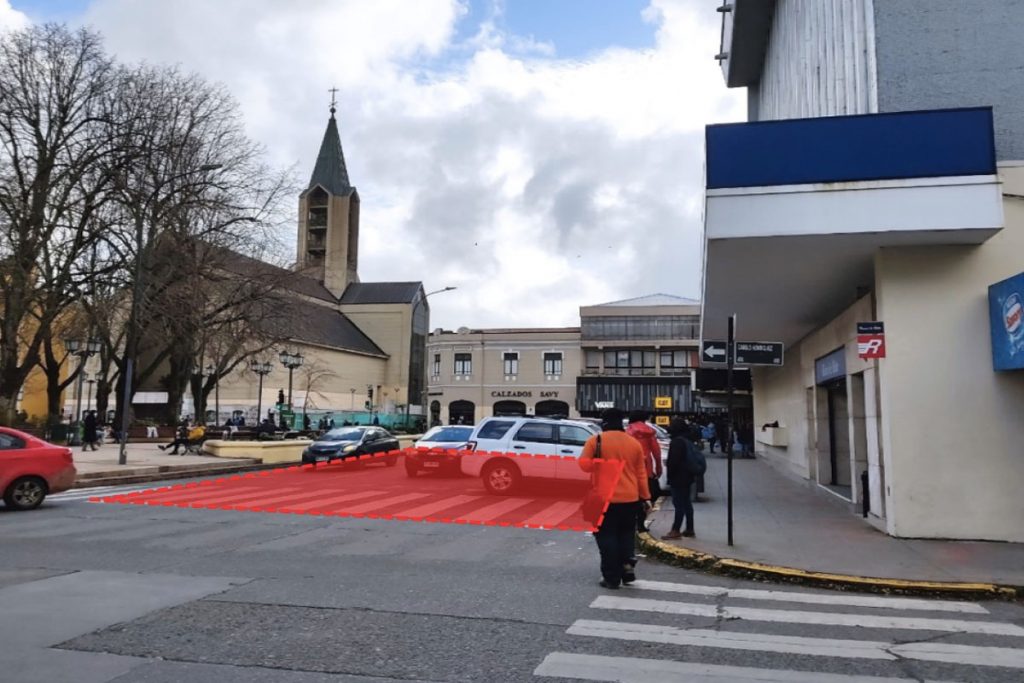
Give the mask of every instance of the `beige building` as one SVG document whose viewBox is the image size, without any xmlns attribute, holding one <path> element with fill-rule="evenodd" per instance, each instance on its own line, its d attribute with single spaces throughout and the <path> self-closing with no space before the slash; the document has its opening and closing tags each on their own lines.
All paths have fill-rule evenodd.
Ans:
<svg viewBox="0 0 1024 683">
<path fill-rule="evenodd" d="M 663 294 L 652 295 L 580 308 L 581 328 L 547 328 L 434 330 L 428 341 L 429 410 L 432 422 L 475 422 L 490 415 L 526 415 L 597 416 L 605 407 L 656 411 L 656 398 L 669 401 L 669 407 L 657 411 L 665 416 L 693 411 L 693 380 L 697 361 L 700 304 L 695 300 Z"/>
<path fill-rule="evenodd" d="M 294 413 L 332 414 L 338 423 L 345 419 L 368 419 L 371 412 L 385 425 L 424 415 L 424 349 L 430 311 L 420 282 L 363 283 L 358 276 L 359 219 L 360 195 L 349 180 L 333 106 L 309 185 L 299 196 L 297 266 L 294 272 L 283 272 L 280 268 L 236 254 L 230 267 L 281 278 L 289 296 L 288 342 L 260 358 L 271 363 L 271 371 L 262 381 L 246 364 L 222 379 L 208 403 L 208 415 L 219 402 L 218 424 L 239 413 L 249 424 L 257 419 L 257 405 L 264 415 L 276 405 L 280 392 L 288 393 L 289 372 L 278 360 L 279 351 L 301 352 L 304 363 L 292 372 L 292 405 Z M 158 385 L 144 387 L 135 400 L 137 413 L 144 416 L 146 408 L 168 400 Z M 194 403 L 187 399 L 182 412 L 191 415 Z"/>
<path fill-rule="evenodd" d="M 784 366 L 754 368 L 754 424 L 779 424 L 756 431 L 757 453 L 783 471 L 809 480 L 820 493 L 847 501 L 850 511 L 893 536 L 1024 542 L 1024 306 L 1024 122 L 1018 96 L 1024 81 L 1024 55 L 1019 48 L 1020 3 L 992 0 L 981 15 L 970 4 L 945 0 L 916 4 L 914 13 L 893 2 L 862 3 L 864 13 L 807 14 L 799 2 L 735 0 L 723 15 L 722 69 L 729 87 L 748 87 L 750 122 L 707 127 L 703 338 L 722 339 L 729 315 L 736 314 L 739 340 L 785 342 Z"/>
<path fill-rule="evenodd" d="M 430 336 L 427 344 L 430 422 L 472 424 L 491 415 L 576 416 L 576 377 L 581 367 L 580 328 L 502 329 L 475 329 L 461 328 L 457 331 L 435 330 Z"/>
<path fill-rule="evenodd" d="M 700 301 L 664 294 L 647 296 L 580 308 L 583 363 L 577 382 L 577 410 L 584 416 L 597 416 L 603 408 L 613 405 L 619 409 L 655 411 L 657 398 L 668 401 L 660 411 L 665 415 L 692 412 L 694 408 L 693 394 L 694 370 L 698 365 L 698 342 L 700 327 Z"/>
</svg>

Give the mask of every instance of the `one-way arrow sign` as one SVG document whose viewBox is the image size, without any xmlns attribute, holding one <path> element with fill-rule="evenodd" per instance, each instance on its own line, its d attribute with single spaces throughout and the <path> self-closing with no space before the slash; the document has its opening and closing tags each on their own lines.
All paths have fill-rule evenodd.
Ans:
<svg viewBox="0 0 1024 683">
<path fill-rule="evenodd" d="M 702 348 L 701 357 L 704 362 L 708 362 L 727 363 L 727 350 L 728 346 L 726 341 L 718 340 L 706 340 L 702 342 Z"/>
</svg>

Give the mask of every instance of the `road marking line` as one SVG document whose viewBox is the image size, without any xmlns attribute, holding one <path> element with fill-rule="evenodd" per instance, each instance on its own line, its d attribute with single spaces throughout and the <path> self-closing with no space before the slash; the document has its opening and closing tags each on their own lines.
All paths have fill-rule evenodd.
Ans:
<svg viewBox="0 0 1024 683">
<path fill-rule="evenodd" d="M 594 620 L 576 620 L 566 632 L 571 635 L 688 646 L 857 659 L 895 660 L 900 658 L 927 661 L 1024 669 L 1024 649 L 1008 648 L 962 645 L 932 642 L 897 644 L 891 642 L 848 640 L 733 632 L 704 629 L 685 629 L 669 626 Z"/>
<path fill-rule="evenodd" d="M 959 612 L 963 613 L 988 614 L 989 610 L 978 604 L 959 601 L 853 595 L 826 595 L 785 591 L 741 589 L 644 580 L 638 580 L 631 586 L 636 589 L 729 598 L 862 607 L 888 609 Z"/>
<path fill-rule="evenodd" d="M 995 666 L 1011 668 L 1024 669 L 1024 650 L 1016 648 L 1004 648 L 927 642 L 929 643 L 906 643 L 890 648 L 891 652 L 902 657 L 923 660 L 977 666 Z"/>
<path fill-rule="evenodd" d="M 577 513 L 581 504 L 578 500 L 569 502 L 561 501 L 553 504 L 542 510 L 531 517 L 523 521 L 520 525 L 540 525 L 546 527 L 553 527 Z"/>
<path fill-rule="evenodd" d="M 360 491 L 362 492 L 349 493 L 342 495 L 324 498 L 314 499 L 292 505 L 288 505 L 278 508 L 278 512 L 290 512 L 303 511 L 326 506 L 332 505 L 337 503 L 371 497 L 387 493 L 384 491 Z"/>
<path fill-rule="evenodd" d="M 485 496 L 457 495 L 445 499 L 425 504 L 411 509 L 399 511 L 395 513 L 395 517 L 423 518 L 441 511 L 478 500 Z"/>
<path fill-rule="evenodd" d="M 208 495 L 192 497 L 184 497 L 164 499 L 159 499 L 151 502 L 146 498 L 146 504 L 202 508 L 217 508 L 249 501 L 266 496 L 268 492 L 264 489 L 251 490 L 247 492 L 221 492 L 216 495 Z M 296 491 L 296 489 L 288 489 L 285 491 Z"/>
<path fill-rule="evenodd" d="M 896 656 L 884 650 L 891 643 L 872 641 L 847 640 L 732 632 L 703 629 L 683 629 L 667 626 L 594 620 L 576 620 L 566 632 L 570 635 L 574 635 L 678 645 L 751 651 L 764 651 L 791 654 L 858 659 L 897 660 Z"/>
<path fill-rule="evenodd" d="M 637 611 L 765 622 L 790 623 L 877 628 L 939 631 L 1014 636 L 1024 636 L 1024 628 L 1015 624 L 999 622 L 967 621 L 874 615 L 778 610 L 737 607 L 718 607 L 714 605 L 619 597 L 599 596 L 589 606 L 595 608 Z"/>
<path fill-rule="evenodd" d="M 131 500 L 140 500 L 157 504 L 171 503 L 178 504 L 191 504 L 196 503 L 205 504 L 209 501 L 216 501 L 254 496 L 255 495 L 267 495 L 267 490 L 259 487 L 234 487 L 230 489 L 192 491 L 188 490 L 181 490 L 155 496 L 149 496 Z"/>
<path fill-rule="evenodd" d="M 376 500 L 341 510 L 340 512 L 357 514 L 370 512 L 393 505 L 435 495 L 428 493 L 409 493 Z"/>
<path fill-rule="evenodd" d="M 490 505 L 486 506 L 465 514 L 463 517 L 470 521 L 488 522 L 493 520 L 520 507 L 533 503 L 537 499 L 513 498 L 509 498 Z"/>
<path fill-rule="evenodd" d="M 254 500 L 248 500 L 244 502 L 234 502 L 229 504 L 230 509 L 254 511 L 263 511 L 275 506 L 274 508 L 281 507 L 274 504 L 290 501 L 301 500 L 306 500 L 315 493 L 306 489 L 298 492 L 267 498 L 258 498 Z M 266 495 L 266 490 L 263 495 Z"/>
<path fill-rule="evenodd" d="M 677 683 L 684 681 L 695 683 L 918 683 L 919 679 L 853 675 L 817 672 L 767 669 L 640 658 L 554 652 L 548 655 L 533 673 L 534 675 L 582 680 L 622 683 Z M 940 683 L 935 680 L 924 683 Z"/>
</svg>

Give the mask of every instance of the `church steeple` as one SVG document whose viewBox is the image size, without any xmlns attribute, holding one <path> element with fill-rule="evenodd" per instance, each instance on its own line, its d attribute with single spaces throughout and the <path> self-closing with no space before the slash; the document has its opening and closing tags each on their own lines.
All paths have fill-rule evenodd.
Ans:
<svg viewBox="0 0 1024 683">
<path fill-rule="evenodd" d="M 332 105 L 329 121 L 321 144 L 316 163 L 309 182 L 308 190 L 318 185 L 333 195 L 344 196 L 350 194 L 354 189 L 350 183 L 342 148 L 333 106 Z"/>
<path fill-rule="evenodd" d="M 340 298 L 349 283 L 358 282 L 359 196 L 349 179 L 335 116 L 336 104 L 332 96 L 330 116 L 308 187 L 300 196 L 298 240 L 298 265 L 321 282 L 335 296 Z"/>
</svg>

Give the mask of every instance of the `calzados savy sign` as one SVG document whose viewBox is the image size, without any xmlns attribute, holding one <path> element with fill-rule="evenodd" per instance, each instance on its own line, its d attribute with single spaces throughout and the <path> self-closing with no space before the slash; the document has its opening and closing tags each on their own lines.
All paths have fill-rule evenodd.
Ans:
<svg viewBox="0 0 1024 683">
<path fill-rule="evenodd" d="M 528 390 L 512 391 L 504 390 L 506 391 L 492 391 L 490 394 L 492 398 L 533 398 L 533 392 Z M 540 398 L 557 398 L 560 392 L 556 391 L 542 391 L 538 394 Z"/>
</svg>

